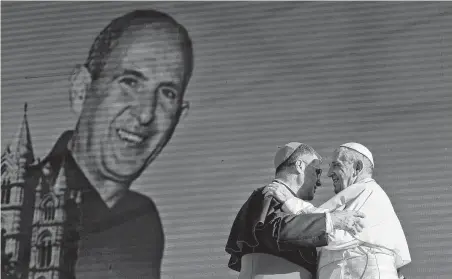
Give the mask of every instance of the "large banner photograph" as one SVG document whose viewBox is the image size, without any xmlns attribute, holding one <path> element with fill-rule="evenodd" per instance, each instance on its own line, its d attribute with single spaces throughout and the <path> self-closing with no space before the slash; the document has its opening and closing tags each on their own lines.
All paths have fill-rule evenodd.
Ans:
<svg viewBox="0 0 452 279">
<path fill-rule="evenodd" d="M 201 278 L 238 279 L 350 279 L 369 278 L 450 279 L 452 275 L 452 179 L 452 4 L 443 2 L 42 2 L 1 2 L 1 253 L 2 279 L 197 279 Z"/>
</svg>

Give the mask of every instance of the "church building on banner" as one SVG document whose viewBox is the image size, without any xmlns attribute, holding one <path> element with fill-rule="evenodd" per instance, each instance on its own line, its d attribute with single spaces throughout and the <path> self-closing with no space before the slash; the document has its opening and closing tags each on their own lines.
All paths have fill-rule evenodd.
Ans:
<svg viewBox="0 0 452 279">
<path fill-rule="evenodd" d="M 27 106 L 25 103 L 23 120 L 15 137 L 2 153 L 1 158 L 1 191 L 2 275 L 10 274 L 7 278 L 34 279 L 70 279 L 75 278 L 74 273 L 78 249 L 81 194 L 80 190 L 72 190 L 67 188 L 65 181 L 64 168 L 62 168 L 57 175 L 52 173 L 50 166 L 40 164 L 39 159 L 35 159 L 27 117 Z"/>
</svg>

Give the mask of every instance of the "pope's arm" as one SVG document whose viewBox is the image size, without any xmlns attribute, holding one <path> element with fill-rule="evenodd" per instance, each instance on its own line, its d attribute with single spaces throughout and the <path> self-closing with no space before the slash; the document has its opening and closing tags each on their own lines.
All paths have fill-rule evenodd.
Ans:
<svg viewBox="0 0 452 279">
<path fill-rule="evenodd" d="M 289 199 L 284 203 L 282 207 L 283 211 L 290 214 L 303 215 L 309 213 L 324 213 L 328 214 L 331 210 L 327 208 L 315 207 L 311 204 L 300 199 L 295 197 Z M 344 249 L 359 246 L 362 242 L 346 231 L 337 229 L 331 229 L 328 234 L 328 247 L 333 248 L 339 249 Z"/>
</svg>

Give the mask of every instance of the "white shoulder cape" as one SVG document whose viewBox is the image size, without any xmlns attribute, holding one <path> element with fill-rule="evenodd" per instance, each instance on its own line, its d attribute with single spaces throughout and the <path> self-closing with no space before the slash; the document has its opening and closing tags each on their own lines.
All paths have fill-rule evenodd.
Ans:
<svg viewBox="0 0 452 279">
<path fill-rule="evenodd" d="M 387 249 L 392 251 L 395 257 L 396 267 L 399 268 L 411 262 L 409 250 L 405 235 L 399 220 L 387 195 L 379 185 L 371 178 L 360 183 L 349 186 L 319 207 L 319 211 L 325 211 L 326 208 L 330 213 L 336 210 L 356 210 L 362 212 L 366 215 L 365 222 L 365 229 L 360 233 L 354 237 L 350 234 L 342 230 L 335 230 L 334 234 L 330 236 L 330 240 L 329 245 L 322 248 L 330 250 L 342 250 L 355 247 L 359 245 Z"/>
</svg>

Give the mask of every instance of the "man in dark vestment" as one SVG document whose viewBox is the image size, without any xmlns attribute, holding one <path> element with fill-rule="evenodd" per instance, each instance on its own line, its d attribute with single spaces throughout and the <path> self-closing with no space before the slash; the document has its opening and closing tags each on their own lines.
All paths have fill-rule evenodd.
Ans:
<svg viewBox="0 0 452 279">
<path fill-rule="evenodd" d="M 299 142 L 292 142 L 279 149 L 275 156 L 274 163 L 276 171 L 275 178 L 270 185 L 255 190 L 239 211 L 233 223 L 225 249 L 231 256 L 228 265 L 231 269 L 240 272 L 239 279 L 316 279 L 317 255 L 316 247 L 326 246 L 332 233 L 337 229 L 346 230 L 353 234 L 361 231 L 363 227 L 361 219 L 365 216 L 359 212 L 349 211 L 344 211 L 329 213 L 303 214 L 299 215 L 285 213 L 286 204 L 273 197 L 268 188 L 275 184 L 285 188 L 289 194 L 284 200 L 288 200 L 291 197 L 296 197 L 306 200 L 312 200 L 317 186 L 321 186 L 320 179 L 321 171 L 320 167 L 321 159 L 320 155 L 310 146 Z"/>
<path fill-rule="evenodd" d="M 76 257 L 75 276 L 82 279 L 101 278 L 148 278 L 159 279 L 164 246 L 164 233 L 156 206 L 148 197 L 130 190 L 130 186 L 159 154 L 170 139 L 179 120 L 187 111 L 190 105 L 182 99 L 193 70 L 193 53 L 191 40 L 186 29 L 167 14 L 151 10 L 138 10 L 115 19 L 104 29 L 94 41 L 85 64 L 77 66 L 71 77 L 70 97 L 72 109 L 79 117 L 74 131 L 67 131 L 59 139 L 49 154 L 38 166 L 54 174 L 55 185 L 80 192 L 80 217 L 71 220 L 79 220 L 79 224 L 72 224 L 78 228 L 74 237 L 78 239 L 78 253 L 67 254 Z"/>
</svg>

